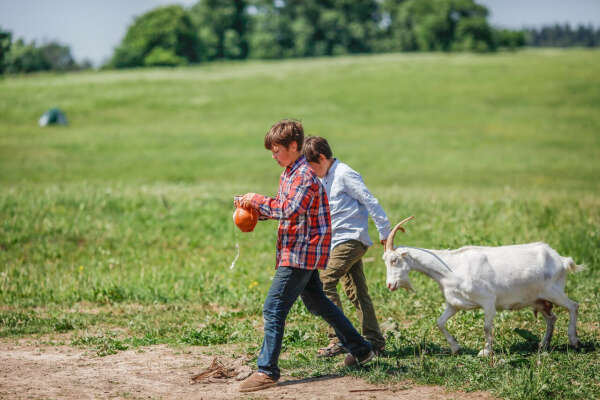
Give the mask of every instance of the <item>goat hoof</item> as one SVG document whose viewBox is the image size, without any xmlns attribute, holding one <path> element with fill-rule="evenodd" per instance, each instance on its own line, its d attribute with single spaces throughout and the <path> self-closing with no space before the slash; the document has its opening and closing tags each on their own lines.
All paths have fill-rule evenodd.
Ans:
<svg viewBox="0 0 600 400">
<path fill-rule="evenodd" d="M 458 346 L 454 348 L 451 348 L 451 354 L 454 355 L 458 354 L 461 350 L 462 349 Z"/>
<path fill-rule="evenodd" d="M 478 357 L 488 357 L 491 353 L 491 351 L 487 349 L 483 349 L 478 353 Z"/>
<path fill-rule="evenodd" d="M 576 340 L 570 343 L 572 347 L 576 348 L 574 349 L 579 349 L 582 345 L 581 341 L 578 339 L 576 339 Z"/>
</svg>

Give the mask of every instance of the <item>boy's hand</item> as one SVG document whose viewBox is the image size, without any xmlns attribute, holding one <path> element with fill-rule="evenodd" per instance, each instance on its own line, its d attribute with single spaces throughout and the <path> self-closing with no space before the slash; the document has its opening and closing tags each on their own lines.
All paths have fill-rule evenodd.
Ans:
<svg viewBox="0 0 600 400">
<path fill-rule="evenodd" d="M 251 200 L 255 193 L 247 193 L 245 194 L 239 198 L 238 203 L 236 206 L 240 206 L 246 208 L 252 208 L 251 204 Z"/>
</svg>

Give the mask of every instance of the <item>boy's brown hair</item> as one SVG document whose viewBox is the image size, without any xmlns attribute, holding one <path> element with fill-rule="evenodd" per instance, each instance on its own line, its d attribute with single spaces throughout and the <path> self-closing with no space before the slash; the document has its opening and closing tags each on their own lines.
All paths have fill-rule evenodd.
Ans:
<svg viewBox="0 0 600 400">
<path fill-rule="evenodd" d="M 324 155 L 326 159 L 332 159 L 332 152 L 330 147 L 326 139 L 322 137 L 316 136 L 309 136 L 306 140 L 303 147 L 302 151 L 308 162 L 319 162 L 320 154 Z"/>
<path fill-rule="evenodd" d="M 267 150 L 271 150 L 274 145 L 282 145 L 288 148 L 291 143 L 295 141 L 297 144 L 298 151 L 301 151 L 303 146 L 304 138 L 303 125 L 298 121 L 294 120 L 284 119 L 274 124 L 267 133 L 264 139 L 264 145 Z"/>
</svg>

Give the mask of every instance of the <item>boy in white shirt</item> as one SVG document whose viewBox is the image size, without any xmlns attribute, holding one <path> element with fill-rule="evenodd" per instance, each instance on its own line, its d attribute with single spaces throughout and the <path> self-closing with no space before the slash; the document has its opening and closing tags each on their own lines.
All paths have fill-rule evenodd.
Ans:
<svg viewBox="0 0 600 400">
<path fill-rule="evenodd" d="M 370 193 L 359 174 L 347 165 L 332 157 L 332 152 L 326 139 L 312 135 L 306 139 L 303 148 L 303 153 L 311 168 L 320 179 L 326 190 L 329 200 L 332 228 L 331 255 L 326 269 L 320 272 L 324 292 L 330 300 L 342 310 L 342 306 L 337 290 L 337 285 L 340 280 L 347 295 L 356 308 L 362 329 L 362 333 L 373 346 L 375 353 L 383 353 L 385 346 L 385 339 L 381 333 L 372 302 L 370 297 L 363 269 L 362 257 L 372 244 L 368 232 L 368 216 L 372 216 L 379 234 L 380 242 L 385 245 L 385 241 L 390 232 L 390 223 L 378 200 Z M 327 357 L 336 355 L 344 352 L 333 330 L 329 328 L 330 345 L 319 350 L 319 355 Z"/>
</svg>

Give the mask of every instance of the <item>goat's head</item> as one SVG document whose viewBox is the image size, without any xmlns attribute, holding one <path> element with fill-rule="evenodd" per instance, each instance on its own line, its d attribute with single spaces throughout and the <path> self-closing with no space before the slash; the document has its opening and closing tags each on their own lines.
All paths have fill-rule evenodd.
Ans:
<svg viewBox="0 0 600 400">
<path fill-rule="evenodd" d="M 387 271 L 387 287 L 392 291 L 396 290 L 398 287 L 402 287 L 410 291 L 414 290 L 410 282 L 409 277 L 410 265 L 411 259 L 407 252 L 403 252 L 399 250 L 394 250 L 393 243 L 395 235 L 398 230 L 405 231 L 402 225 L 415 217 L 411 216 L 398 223 L 392 230 L 388 236 L 386 243 L 385 251 L 383 255 L 383 259 L 386 265 Z"/>
</svg>

